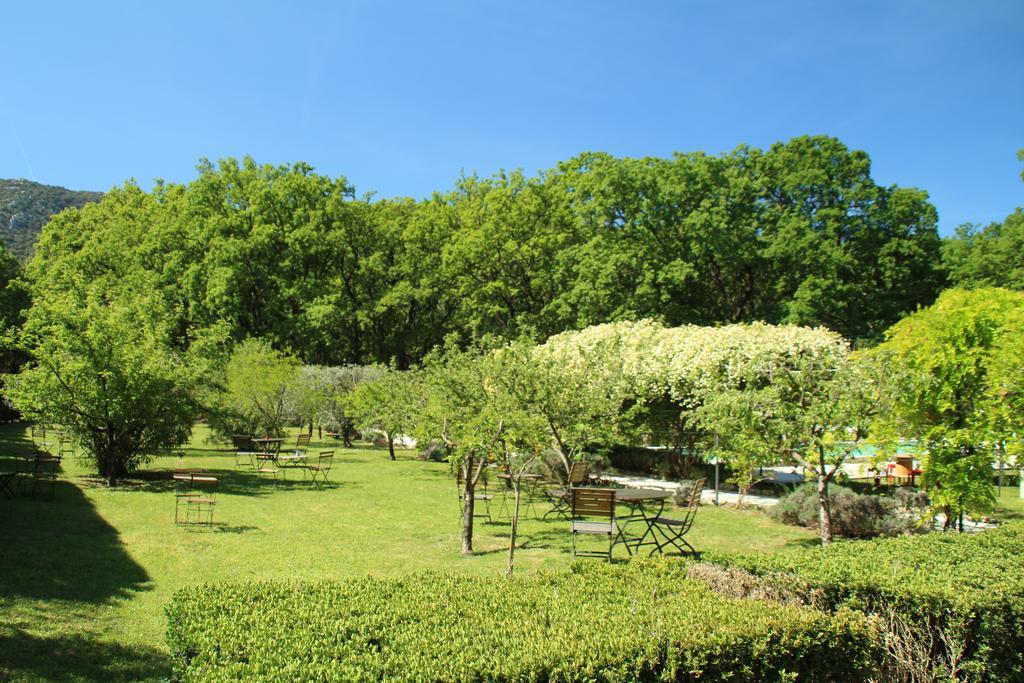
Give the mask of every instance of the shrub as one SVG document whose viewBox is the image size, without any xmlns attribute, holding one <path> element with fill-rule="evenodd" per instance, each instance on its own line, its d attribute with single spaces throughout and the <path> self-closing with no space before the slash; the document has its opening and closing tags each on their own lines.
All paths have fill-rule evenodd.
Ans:
<svg viewBox="0 0 1024 683">
<path fill-rule="evenodd" d="M 446 681 L 691 680 L 863 680 L 877 664 L 872 655 L 880 643 L 874 623 L 850 611 L 829 615 L 809 608 L 787 607 L 760 601 L 737 601 L 714 595 L 705 585 L 686 579 L 686 563 L 658 561 L 622 565 L 580 566 L 570 573 L 511 579 L 468 578 L 430 574 L 394 579 L 362 578 L 312 584 L 260 583 L 190 587 L 176 593 L 167 611 L 175 677 L 185 680 L 442 680 Z"/>
<path fill-rule="evenodd" d="M 878 536 L 893 536 L 910 533 L 919 527 L 921 518 L 927 506 L 927 498 L 923 493 L 906 491 L 892 496 L 880 496 L 859 494 L 845 487 L 834 485 L 830 487 L 829 498 L 832 516 L 831 520 L 833 533 L 848 538 L 872 538 Z M 783 523 L 817 529 L 819 521 L 819 502 L 815 484 L 807 484 L 781 499 L 777 505 L 769 509 L 768 515 Z"/>
<path fill-rule="evenodd" d="M 975 681 L 1012 681 L 1024 679 L 1024 579 L 1020 558 L 1024 556 L 1024 523 L 972 535 L 935 533 L 859 542 L 839 542 L 826 547 L 769 555 L 742 555 L 705 552 L 703 561 L 739 568 L 777 584 L 781 578 L 797 593 L 822 609 L 834 611 L 853 609 L 876 615 L 886 622 L 890 675 L 901 664 L 895 660 L 913 651 L 924 655 L 931 674 Z"/>
</svg>

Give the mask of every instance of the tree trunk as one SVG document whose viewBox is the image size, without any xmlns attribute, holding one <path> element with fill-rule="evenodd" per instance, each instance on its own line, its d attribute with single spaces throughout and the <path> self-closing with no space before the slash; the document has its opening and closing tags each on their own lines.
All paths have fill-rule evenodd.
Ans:
<svg viewBox="0 0 1024 683">
<path fill-rule="evenodd" d="M 395 461 L 396 459 L 394 448 L 394 439 L 391 433 L 386 433 L 390 460 Z"/>
<path fill-rule="evenodd" d="M 821 542 L 824 547 L 832 541 L 831 515 L 828 491 L 828 478 L 821 470 L 818 475 L 819 520 Z"/>
<path fill-rule="evenodd" d="M 515 476 L 510 478 L 514 491 L 514 509 L 511 524 L 510 541 L 507 570 L 507 577 L 512 577 L 514 569 L 514 554 L 516 545 L 520 505 L 520 483 Z"/>
<path fill-rule="evenodd" d="M 1001 496 L 1001 490 L 1004 484 L 1005 451 L 1005 441 L 999 441 L 997 450 L 999 454 L 998 457 L 998 483 L 997 483 L 999 495 Z"/>
<path fill-rule="evenodd" d="M 309 420 L 308 429 L 308 434 L 311 438 L 312 437 L 314 428 L 314 423 L 312 419 Z"/>
<path fill-rule="evenodd" d="M 832 528 L 831 511 L 828 488 L 829 480 L 838 468 L 828 473 L 826 467 L 826 455 L 824 447 L 819 442 L 817 446 L 818 462 L 817 470 L 818 474 L 819 520 L 819 526 L 822 546 L 828 545 L 832 540 Z"/>
<path fill-rule="evenodd" d="M 470 556 L 473 552 L 472 541 L 473 543 L 473 521 L 475 497 L 473 484 L 468 476 L 466 480 L 466 485 L 463 492 L 463 514 L 462 537 L 462 553 Z"/>
</svg>

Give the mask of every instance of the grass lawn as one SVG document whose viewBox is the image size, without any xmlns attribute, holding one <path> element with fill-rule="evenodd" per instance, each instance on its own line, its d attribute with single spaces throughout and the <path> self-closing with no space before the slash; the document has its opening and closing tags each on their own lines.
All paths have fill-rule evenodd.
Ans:
<svg viewBox="0 0 1024 683">
<path fill-rule="evenodd" d="M 995 509 L 992 516 L 1002 522 L 1024 521 L 1024 500 L 1020 496 L 1020 490 L 1018 486 L 1004 486 L 997 489 L 997 496 Z"/>
<path fill-rule="evenodd" d="M 363 447 L 346 450 L 337 442 L 311 444 L 313 453 L 327 447 L 336 450 L 331 489 L 316 490 L 296 476 L 280 488 L 234 467 L 233 453 L 217 451 L 205 442 L 205 431 L 199 427 L 184 460 L 168 456 L 150 463 L 139 476 L 110 491 L 83 460 L 66 460 L 53 499 L 0 499 L 0 680 L 93 680 L 160 679 L 169 676 L 163 608 L 176 588 L 195 583 L 276 579 L 317 580 L 352 575 L 395 575 L 428 570 L 495 576 L 505 571 L 509 523 L 476 524 L 475 557 L 460 555 L 458 499 L 446 464 L 423 462 L 404 452 L 392 463 L 384 450 Z M 759 512 L 703 507 L 689 537 L 698 549 L 773 550 L 815 542 L 815 533 L 774 523 Z M 174 495 L 169 473 L 174 467 L 202 467 L 222 475 L 213 529 L 182 528 L 174 526 Z M 523 521 L 516 559 L 517 574 L 566 569 L 572 556 L 566 521 Z M 0 427 L 0 471 L 13 470 L 12 456 L 31 447 L 26 430 L 17 425 Z"/>
</svg>

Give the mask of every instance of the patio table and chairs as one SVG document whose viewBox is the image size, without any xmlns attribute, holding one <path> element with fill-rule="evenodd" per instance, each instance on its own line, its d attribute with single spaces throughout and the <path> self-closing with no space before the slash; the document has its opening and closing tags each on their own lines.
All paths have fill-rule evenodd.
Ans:
<svg viewBox="0 0 1024 683">
<path fill-rule="evenodd" d="M 666 502 L 673 494 L 670 490 L 638 488 L 609 489 L 585 487 L 574 487 L 567 490 L 557 490 L 546 492 L 550 495 L 561 494 L 569 499 L 574 548 L 574 555 L 594 555 L 588 552 L 578 553 L 575 548 L 575 537 L 579 534 L 605 534 L 609 521 L 612 525 L 608 552 L 596 555 L 610 558 L 615 546 L 623 545 L 629 555 L 637 554 L 643 546 L 654 546 L 651 554 L 668 543 L 659 544 L 655 536 L 655 524 L 661 517 Z M 625 515 L 616 515 L 615 506 L 622 506 L 627 510 Z M 599 516 L 599 525 L 590 524 L 587 517 Z M 608 513 L 605 499 L 610 500 L 612 511 Z"/>
<path fill-rule="evenodd" d="M 236 467 L 240 467 L 247 466 L 253 469 L 257 469 L 257 464 L 256 460 L 257 456 L 264 452 L 258 445 L 254 443 L 252 436 L 245 434 L 239 435 L 232 435 L 232 441 L 235 451 L 235 463 Z"/>
<path fill-rule="evenodd" d="M 287 469 L 308 469 L 307 465 L 308 457 L 306 451 L 310 442 L 311 438 L 309 434 L 299 434 L 296 439 L 296 444 L 294 448 L 282 455 L 279 451 L 275 459 L 275 464 L 281 469 L 281 474 L 284 475 Z"/>
<path fill-rule="evenodd" d="M 272 478 L 276 480 L 281 468 L 278 460 L 282 443 L 285 439 L 278 437 L 253 438 L 251 441 L 258 450 L 255 455 L 256 471 L 261 478 L 268 477 Z"/>
<path fill-rule="evenodd" d="M 665 505 L 665 501 L 673 495 L 671 491 L 659 489 L 641 488 L 615 489 L 615 502 L 628 508 L 628 513 L 624 516 L 618 517 L 618 531 L 614 543 L 624 545 L 628 554 L 638 553 L 641 547 L 647 545 L 655 545 L 652 528 L 654 520 L 660 517 Z"/>
<path fill-rule="evenodd" d="M 31 492 L 33 496 L 42 494 L 49 498 L 53 498 L 56 488 L 56 479 L 62 461 L 61 457 L 50 455 L 37 455 L 33 461 L 33 467 L 29 479 L 32 488 Z"/>
<path fill-rule="evenodd" d="M 15 475 L 10 477 L 8 481 L 8 487 L 16 480 L 20 478 L 19 487 L 23 495 L 27 492 L 34 497 L 39 496 L 52 499 L 55 493 L 57 476 L 63 458 L 51 454 L 37 445 L 36 449 L 30 454 L 20 456 L 20 465 Z M 13 488 L 11 492 L 13 498 Z"/>
</svg>

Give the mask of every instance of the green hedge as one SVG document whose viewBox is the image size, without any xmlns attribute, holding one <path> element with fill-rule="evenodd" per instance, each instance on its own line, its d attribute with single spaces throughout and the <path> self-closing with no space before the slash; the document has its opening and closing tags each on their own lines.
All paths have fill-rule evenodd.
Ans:
<svg viewBox="0 0 1024 683">
<path fill-rule="evenodd" d="M 1015 524 L 977 534 L 940 533 L 866 541 L 834 543 L 830 546 L 769 555 L 741 555 L 709 552 L 702 555 L 703 561 L 742 568 L 756 575 L 782 581 L 807 595 L 814 595 L 814 605 L 827 610 L 854 609 L 871 614 L 885 615 L 894 612 L 923 630 L 931 641 L 932 657 L 948 655 L 940 632 L 959 634 L 959 645 L 964 646 L 962 666 L 966 679 L 977 681 L 1024 681 L 1024 524 Z"/>
<path fill-rule="evenodd" d="M 719 680 L 772 681 L 797 679 L 811 681 L 862 680 L 876 670 L 879 636 L 875 623 L 851 611 L 831 615 L 807 608 L 785 607 L 767 602 L 732 600 L 715 595 L 703 584 L 685 579 L 685 562 L 654 562 L 625 565 L 578 566 L 572 573 L 506 580 L 427 574 L 395 579 L 364 578 L 311 584 L 260 583 L 198 586 L 178 591 L 167 610 L 175 677 L 181 680 L 263 680 L 526 681 Z"/>
</svg>

